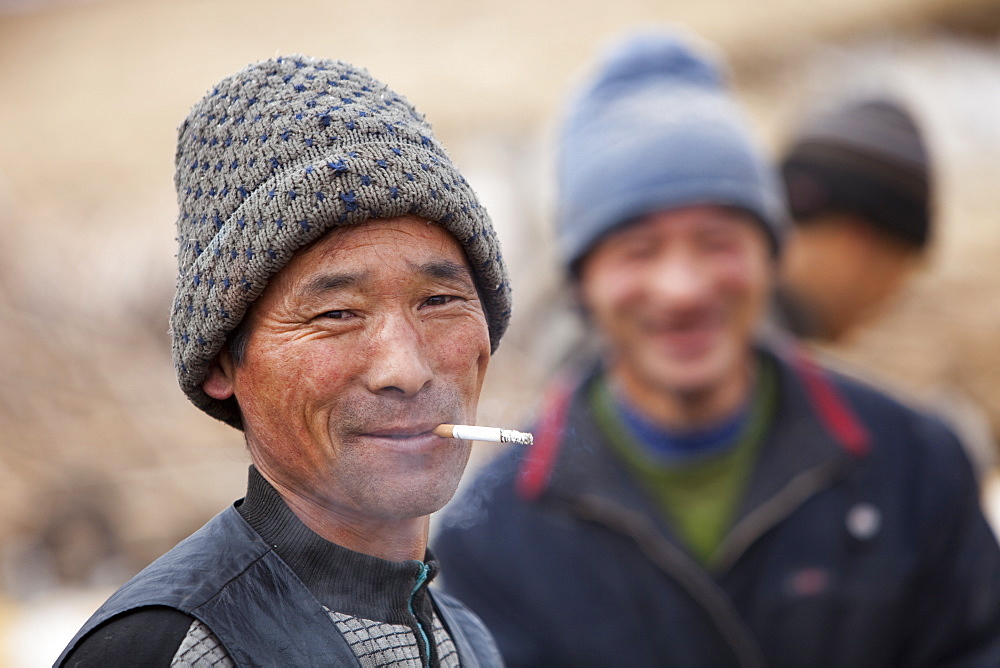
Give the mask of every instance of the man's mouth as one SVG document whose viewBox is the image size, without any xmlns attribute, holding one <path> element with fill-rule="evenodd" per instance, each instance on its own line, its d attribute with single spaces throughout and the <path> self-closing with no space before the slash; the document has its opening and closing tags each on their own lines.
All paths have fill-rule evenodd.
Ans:
<svg viewBox="0 0 1000 668">
<path fill-rule="evenodd" d="M 441 422 L 437 421 L 430 422 L 422 422 L 418 424 L 408 425 L 384 426 L 371 429 L 362 434 L 364 436 L 396 440 L 404 440 L 427 436 L 433 436 L 432 431 Z"/>
<path fill-rule="evenodd" d="M 666 346 L 673 352 L 685 356 L 698 356 L 712 348 L 722 327 L 722 318 L 706 313 L 695 317 L 675 319 L 657 322 L 647 322 L 644 327 L 645 331 Z"/>
<path fill-rule="evenodd" d="M 703 310 L 696 313 L 672 317 L 649 317 L 642 321 L 643 328 L 652 333 L 661 334 L 685 334 L 683 333 L 717 329 L 723 323 L 724 319 L 722 315 L 713 311 Z"/>
<path fill-rule="evenodd" d="M 365 447 L 385 452 L 394 452 L 407 456 L 424 456 L 429 455 L 443 447 L 447 447 L 448 440 L 433 433 L 432 428 L 438 424 L 429 425 L 421 423 L 417 425 L 372 428 L 361 433 L 358 438 L 359 443 L 365 444 Z"/>
</svg>

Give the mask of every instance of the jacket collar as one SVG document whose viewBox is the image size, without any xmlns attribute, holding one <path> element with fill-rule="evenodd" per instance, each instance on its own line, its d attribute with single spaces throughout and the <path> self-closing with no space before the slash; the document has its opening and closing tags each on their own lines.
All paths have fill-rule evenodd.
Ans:
<svg viewBox="0 0 1000 668">
<path fill-rule="evenodd" d="M 835 388 L 830 377 L 797 347 L 789 347 L 779 353 L 774 350 L 761 350 L 761 354 L 766 355 L 774 361 L 778 376 L 778 401 L 772 421 L 764 436 L 765 440 L 755 470 L 748 483 L 737 519 L 737 523 L 764 503 L 776 496 L 799 476 L 808 471 L 830 469 L 832 473 L 848 469 L 854 460 L 867 454 L 868 435 L 846 401 Z"/>
<path fill-rule="evenodd" d="M 326 540 L 309 529 L 291 510 L 277 492 L 255 467 L 250 466 L 246 498 L 237 504 L 237 511 L 291 569 L 322 604 L 333 611 L 391 624 L 409 624 L 411 603 L 427 619 L 431 619 L 430 601 L 426 595 L 427 586 L 439 570 L 437 562 L 428 551 L 425 564 L 415 560 L 395 562 L 356 552 Z"/>
</svg>

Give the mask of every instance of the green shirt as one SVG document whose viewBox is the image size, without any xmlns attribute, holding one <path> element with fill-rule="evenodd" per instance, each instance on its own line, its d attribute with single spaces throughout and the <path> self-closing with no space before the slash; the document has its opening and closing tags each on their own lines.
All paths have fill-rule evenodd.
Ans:
<svg viewBox="0 0 1000 668">
<path fill-rule="evenodd" d="M 638 441 L 618 415 L 614 399 L 605 377 L 601 377 L 591 386 L 590 403 L 597 422 L 617 454 L 636 477 L 682 540 L 701 563 L 707 563 L 731 527 L 766 430 L 771 420 L 776 399 L 776 386 L 774 370 L 769 362 L 761 360 L 751 397 L 750 414 L 745 426 L 731 447 L 709 455 L 676 461 L 656 456 Z"/>
</svg>

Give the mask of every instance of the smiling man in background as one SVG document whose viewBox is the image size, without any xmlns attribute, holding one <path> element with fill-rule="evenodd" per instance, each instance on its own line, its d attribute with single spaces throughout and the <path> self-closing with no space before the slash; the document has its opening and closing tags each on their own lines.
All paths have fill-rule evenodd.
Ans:
<svg viewBox="0 0 1000 668">
<path fill-rule="evenodd" d="M 440 423 L 473 423 L 484 374 L 509 320 L 510 300 L 506 271 L 489 218 L 424 121 L 408 102 L 360 69 L 341 62 L 296 56 L 260 62 L 224 80 L 194 107 L 180 131 L 177 155 L 179 275 L 171 323 L 177 376 L 186 395 L 203 411 L 243 431 L 252 462 L 247 495 L 127 583 L 86 624 L 61 657 L 61 665 L 291 665 L 486 666 L 501 662 L 491 637 L 474 616 L 452 598 L 427 590 L 438 566 L 426 551 L 430 515 L 452 498 L 469 456 L 470 444 L 430 433 Z"/>
<path fill-rule="evenodd" d="M 753 141 L 741 111 L 727 92 L 721 69 L 702 46 L 673 33 L 643 33 L 615 45 L 569 108 L 559 142 L 558 237 L 562 258 L 587 320 L 603 344 L 597 363 L 555 385 L 543 405 L 532 448 L 510 451 L 493 462 L 446 514 L 435 548 L 445 570 L 444 585 L 480 615 L 495 635 L 509 666 L 799 666 L 1000 665 L 1000 550 L 979 509 L 976 483 L 959 443 L 942 424 L 854 381 L 826 372 L 790 342 L 756 339 L 768 303 L 787 222 L 782 190 L 773 168 Z"/>
</svg>

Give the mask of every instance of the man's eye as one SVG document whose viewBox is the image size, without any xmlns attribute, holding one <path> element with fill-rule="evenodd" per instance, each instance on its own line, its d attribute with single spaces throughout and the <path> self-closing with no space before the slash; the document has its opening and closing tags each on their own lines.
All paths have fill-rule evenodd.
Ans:
<svg viewBox="0 0 1000 668">
<path fill-rule="evenodd" d="M 736 243 L 730 236 L 720 235 L 713 235 L 705 237 L 701 241 L 702 245 L 705 249 L 713 251 L 725 251 L 734 247 Z"/>
<path fill-rule="evenodd" d="M 346 319 L 352 317 L 353 314 L 347 310 L 332 310 L 334 311 L 329 311 L 322 314 L 321 317 L 332 319 Z"/>
<path fill-rule="evenodd" d="M 651 244 L 633 244 L 623 248 L 623 256 L 630 259 L 646 259 L 655 256 L 655 247 Z"/>
<path fill-rule="evenodd" d="M 448 295 L 436 295 L 429 298 L 425 301 L 425 305 L 430 306 L 444 305 L 453 301 L 456 297 Z"/>
<path fill-rule="evenodd" d="M 630 260 L 640 260 L 647 259 L 654 256 L 657 252 L 657 248 L 656 244 L 649 240 L 637 238 L 630 238 L 622 241 L 616 248 L 617 253 L 620 258 Z"/>
</svg>

